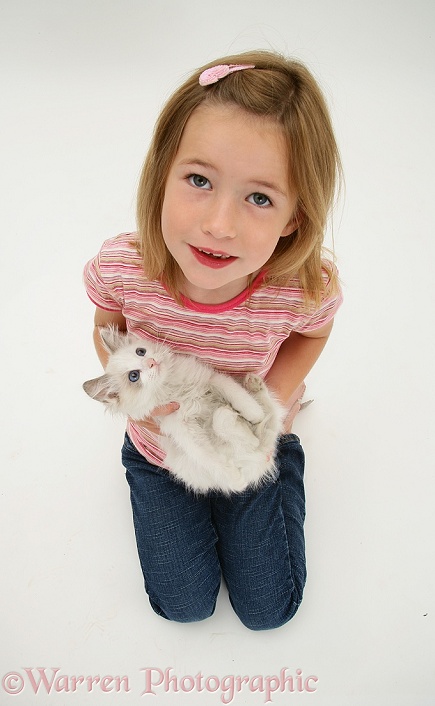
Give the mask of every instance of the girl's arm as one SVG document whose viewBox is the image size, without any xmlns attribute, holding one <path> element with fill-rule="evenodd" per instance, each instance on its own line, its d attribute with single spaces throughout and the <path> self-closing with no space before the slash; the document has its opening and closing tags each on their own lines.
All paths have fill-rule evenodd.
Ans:
<svg viewBox="0 0 435 706">
<path fill-rule="evenodd" d="M 100 329 L 110 325 L 117 326 L 120 331 L 126 331 L 127 329 L 125 316 L 120 312 L 116 312 L 106 311 L 97 307 L 94 318 L 94 326 L 93 337 L 94 343 L 98 357 L 104 369 L 105 369 L 107 364 L 109 355 L 102 341 L 100 333 Z"/>
<path fill-rule="evenodd" d="M 333 320 L 326 325 L 314 331 L 303 334 L 292 332 L 287 340 L 282 343 L 275 360 L 269 372 L 266 376 L 266 382 L 275 393 L 282 404 L 286 407 L 290 399 L 312 368 L 319 357 L 330 335 L 333 325 Z"/>
</svg>

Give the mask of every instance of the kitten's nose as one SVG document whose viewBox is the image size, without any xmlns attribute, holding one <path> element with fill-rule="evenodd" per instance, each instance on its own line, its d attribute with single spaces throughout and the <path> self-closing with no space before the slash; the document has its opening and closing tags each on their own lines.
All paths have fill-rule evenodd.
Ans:
<svg viewBox="0 0 435 706">
<path fill-rule="evenodd" d="M 151 368 L 158 365 L 158 364 L 153 358 L 150 358 L 146 359 L 146 364 L 148 368 Z"/>
</svg>

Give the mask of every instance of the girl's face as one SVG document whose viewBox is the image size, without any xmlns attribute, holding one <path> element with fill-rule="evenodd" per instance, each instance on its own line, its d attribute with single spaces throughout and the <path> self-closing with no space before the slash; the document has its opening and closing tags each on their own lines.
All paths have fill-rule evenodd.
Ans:
<svg viewBox="0 0 435 706">
<path fill-rule="evenodd" d="M 162 215 L 162 232 L 167 247 L 184 274 L 183 294 L 195 301 L 206 304 L 222 303 L 236 296 L 247 286 L 248 276 L 259 271 L 271 256 L 280 238 L 290 235 L 297 227 L 295 216 L 297 196 L 289 185 L 287 149 L 281 128 L 271 120 L 254 116 L 235 106 L 213 106 L 201 105 L 192 114 L 187 123 L 167 180 Z"/>
</svg>

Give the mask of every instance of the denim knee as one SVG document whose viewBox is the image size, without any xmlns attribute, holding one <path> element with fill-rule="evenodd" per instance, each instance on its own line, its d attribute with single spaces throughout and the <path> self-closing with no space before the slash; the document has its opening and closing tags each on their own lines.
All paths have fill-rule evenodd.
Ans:
<svg viewBox="0 0 435 706">
<path fill-rule="evenodd" d="M 149 597 L 149 601 L 152 608 L 156 614 L 163 618 L 173 622 L 186 623 L 199 622 L 207 619 L 213 615 L 216 605 L 216 596 L 211 603 L 204 603 L 201 605 L 182 605 L 178 606 L 175 604 L 172 605 L 164 611 L 158 603 Z"/>
<path fill-rule="evenodd" d="M 273 630 L 281 627 L 288 623 L 294 616 L 299 608 L 300 602 L 298 603 L 291 601 L 285 609 L 280 611 L 266 610 L 262 613 L 254 612 L 247 610 L 239 610 L 233 607 L 238 617 L 244 626 L 250 630 L 255 631 Z"/>
</svg>

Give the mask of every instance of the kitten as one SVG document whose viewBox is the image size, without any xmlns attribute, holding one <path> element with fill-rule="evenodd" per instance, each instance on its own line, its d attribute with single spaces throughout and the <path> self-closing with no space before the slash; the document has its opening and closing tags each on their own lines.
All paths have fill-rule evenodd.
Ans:
<svg viewBox="0 0 435 706">
<path fill-rule="evenodd" d="M 105 374 L 98 378 L 85 382 L 83 387 L 89 396 L 104 403 L 111 411 L 123 413 L 134 420 L 140 420 L 150 415 L 151 411 L 158 406 L 174 401 L 180 404 L 179 410 L 158 419 L 161 431 L 160 444 L 166 454 L 165 467 L 190 489 L 198 493 L 216 490 L 224 493 L 239 492 L 250 486 L 256 486 L 265 480 L 273 478 L 275 473 L 274 454 L 284 415 L 284 409 L 274 398 L 261 378 L 253 374 L 247 374 L 240 383 L 231 377 L 218 372 L 195 357 L 174 352 L 168 345 L 118 332 L 116 328 L 109 327 L 100 330 L 103 342 L 110 355 Z"/>
</svg>

